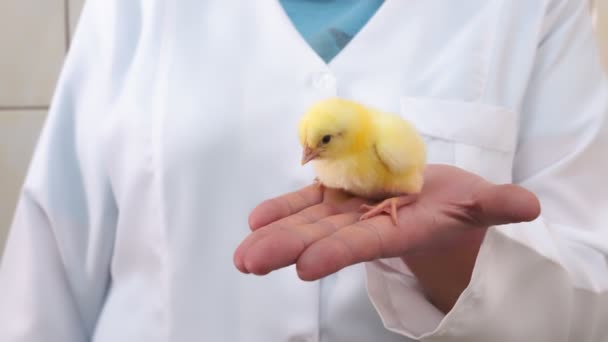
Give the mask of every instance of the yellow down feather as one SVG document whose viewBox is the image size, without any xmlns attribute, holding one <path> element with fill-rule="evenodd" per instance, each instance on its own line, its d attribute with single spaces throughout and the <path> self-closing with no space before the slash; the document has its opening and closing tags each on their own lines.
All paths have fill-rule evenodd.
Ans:
<svg viewBox="0 0 608 342">
<path fill-rule="evenodd" d="M 302 163 L 312 162 L 319 182 L 327 187 L 341 189 L 353 194 L 372 199 L 383 199 L 388 197 L 419 193 L 423 184 L 423 172 L 426 161 L 426 150 L 424 141 L 412 124 L 397 115 L 380 111 L 349 100 L 337 98 L 331 98 L 314 103 L 303 116 L 299 124 L 298 131 L 299 139 L 304 151 Z"/>
</svg>

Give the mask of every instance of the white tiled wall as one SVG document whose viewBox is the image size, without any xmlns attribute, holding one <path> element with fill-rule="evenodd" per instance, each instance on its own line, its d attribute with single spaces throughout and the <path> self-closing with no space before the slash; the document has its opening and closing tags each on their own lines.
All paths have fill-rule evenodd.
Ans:
<svg viewBox="0 0 608 342">
<path fill-rule="evenodd" d="M 18 194 L 50 102 L 51 98 L 71 36 L 84 0 L 0 0 L 0 254 L 2 253 L 5 237 L 12 218 Z"/>
<path fill-rule="evenodd" d="M 11 221 L 16 199 L 34 146 L 48 107 L 58 73 L 84 0 L 0 0 L 0 78 L 0 255 L 5 235 Z M 603 46 L 603 52 L 608 67 L 608 0 L 595 0 L 599 8 L 597 24 Z"/>
<path fill-rule="evenodd" d="M 47 105 L 64 55 L 66 44 L 66 37 L 62 4 L 64 0 L 47 0 L 43 1 L 25 0 L 1 0 L 0 5 L 0 45 L 2 49 L 0 68 L 0 105 L 11 107 L 41 107 Z"/>
<path fill-rule="evenodd" d="M 9 219 L 12 215 L 21 180 L 26 172 L 30 157 L 30 153 L 35 145 L 37 133 L 40 129 L 43 123 L 45 116 L 45 111 L 41 110 L 4 110 L 0 112 L 0 189 L 2 189 L 0 196 L 0 225 L 3 225 L 0 231 L 0 242 L 4 241 L 4 235 L 9 223 Z"/>
<path fill-rule="evenodd" d="M 81 10 L 85 0 L 69 0 L 68 5 L 69 26 L 72 33 L 74 31 L 79 17 L 79 14 Z"/>
</svg>

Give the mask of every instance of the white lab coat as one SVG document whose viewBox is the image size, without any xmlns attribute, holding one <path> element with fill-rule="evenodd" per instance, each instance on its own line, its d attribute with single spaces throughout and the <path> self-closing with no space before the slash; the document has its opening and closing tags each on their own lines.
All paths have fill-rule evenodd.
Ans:
<svg viewBox="0 0 608 342">
<path fill-rule="evenodd" d="M 19 202 L 0 272 L 0 341 L 93 341 L 97 342 L 256 341 L 406 341 L 408 336 L 428 341 L 594 341 L 608 341 L 608 197 L 606 193 L 608 84 L 600 62 L 585 0 L 537 0 L 387 1 L 345 49 L 327 66 L 295 31 L 278 1 L 235 1 L 87 0 Z M 240 274 L 232 264 L 232 252 L 248 233 L 247 214 L 259 201 L 310 184 L 313 171 L 299 165 L 300 148 L 296 138 L 296 122 L 312 101 L 335 95 L 350 98 L 402 115 L 413 122 L 427 138 L 430 162 L 455 164 L 495 182 L 516 182 L 537 193 L 542 203 L 542 216 L 533 222 L 491 228 L 483 242 L 470 285 L 446 316 L 429 303 L 406 266 L 392 259 L 354 265 L 318 282 L 302 282 L 291 267 L 260 277 Z"/>
</svg>

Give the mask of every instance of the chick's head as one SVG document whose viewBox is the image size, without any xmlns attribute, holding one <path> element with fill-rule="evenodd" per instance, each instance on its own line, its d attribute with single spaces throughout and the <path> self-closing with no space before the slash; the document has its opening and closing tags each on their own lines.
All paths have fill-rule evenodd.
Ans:
<svg viewBox="0 0 608 342">
<path fill-rule="evenodd" d="M 365 147 L 370 135 L 370 123 L 369 114 L 364 106 L 351 101 L 337 98 L 330 98 L 316 103 L 308 110 L 300 121 L 299 130 L 300 142 L 303 148 L 302 165 L 312 160 L 319 159 L 339 159 L 356 152 Z"/>
</svg>

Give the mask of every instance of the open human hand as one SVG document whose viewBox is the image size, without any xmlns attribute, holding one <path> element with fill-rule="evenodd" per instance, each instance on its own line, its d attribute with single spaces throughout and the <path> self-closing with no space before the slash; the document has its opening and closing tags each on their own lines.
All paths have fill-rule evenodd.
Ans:
<svg viewBox="0 0 608 342">
<path fill-rule="evenodd" d="M 470 172 L 449 165 L 428 165 L 425 171 L 425 184 L 416 202 L 398 209 L 398 226 L 393 225 L 388 215 L 377 216 L 366 220 L 359 220 L 361 213 L 359 209 L 366 201 L 361 198 L 350 196 L 340 191 L 313 185 L 263 202 L 250 213 L 249 222 L 252 232 L 240 245 L 234 253 L 234 264 L 241 272 L 263 275 L 295 263 L 299 277 L 304 280 L 316 280 L 336 272 L 345 267 L 358 263 L 382 258 L 401 257 L 417 249 L 444 241 L 469 230 L 486 228 L 490 226 L 534 220 L 540 213 L 540 205 L 535 195 L 519 186 L 510 184 L 495 185 Z"/>
</svg>

